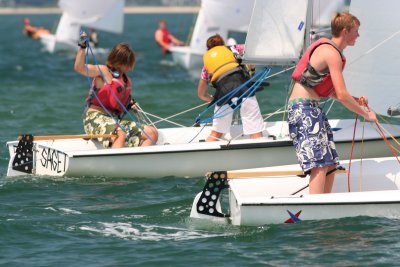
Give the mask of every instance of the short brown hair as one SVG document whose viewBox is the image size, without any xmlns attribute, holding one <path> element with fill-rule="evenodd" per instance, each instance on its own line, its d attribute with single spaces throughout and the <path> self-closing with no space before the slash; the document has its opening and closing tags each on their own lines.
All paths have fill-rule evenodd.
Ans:
<svg viewBox="0 0 400 267">
<path fill-rule="evenodd" d="M 358 18 L 355 16 L 347 12 L 343 12 L 341 13 L 336 13 L 333 17 L 331 21 L 331 27 L 332 35 L 335 37 L 339 37 L 340 34 L 343 29 L 345 29 L 349 32 L 353 27 L 357 26 L 360 26 L 360 22 Z"/>
<path fill-rule="evenodd" d="M 124 43 L 120 43 L 115 46 L 112 49 L 107 59 L 107 66 L 114 68 L 119 71 L 123 66 L 128 67 L 131 69 L 134 65 L 136 60 L 134 51 L 132 50 L 128 44 Z"/>
<path fill-rule="evenodd" d="M 216 34 L 208 38 L 206 45 L 208 50 L 216 46 L 226 45 L 223 39 L 219 34 Z"/>
</svg>

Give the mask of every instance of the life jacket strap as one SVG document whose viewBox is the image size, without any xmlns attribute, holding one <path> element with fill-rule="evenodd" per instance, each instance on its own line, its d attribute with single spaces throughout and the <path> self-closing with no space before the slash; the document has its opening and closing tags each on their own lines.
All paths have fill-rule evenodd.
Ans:
<svg viewBox="0 0 400 267">
<path fill-rule="evenodd" d="M 215 69 L 213 73 L 210 73 L 209 80 L 212 81 L 212 78 L 213 74 L 218 72 L 218 70 L 219 70 L 225 66 L 229 64 L 236 63 L 237 63 L 236 59 L 235 61 L 230 61 L 225 63 L 221 65 L 217 68 Z M 224 73 L 217 77 L 217 80 L 221 78 L 222 76 L 224 77 L 229 74 L 232 73 L 233 73 L 236 68 L 233 69 L 228 71 Z"/>
<path fill-rule="evenodd" d="M 216 80 L 212 82 L 213 87 L 217 89 L 217 86 L 216 86 L 218 82 L 219 82 L 224 78 L 234 73 L 239 71 L 243 71 L 243 69 L 239 66 L 237 67 L 236 67 L 228 71 L 227 71 L 219 76 Z M 230 62 L 226 63 L 219 67 L 216 71 L 220 68 L 229 63 L 231 63 L 233 62 Z M 210 79 L 211 81 L 211 78 Z"/>
</svg>

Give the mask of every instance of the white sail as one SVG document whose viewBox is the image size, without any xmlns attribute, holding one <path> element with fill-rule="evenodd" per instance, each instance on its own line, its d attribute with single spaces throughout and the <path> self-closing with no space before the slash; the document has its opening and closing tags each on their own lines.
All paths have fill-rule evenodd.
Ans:
<svg viewBox="0 0 400 267">
<path fill-rule="evenodd" d="M 246 40 L 246 50 L 244 60 L 250 62 L 256 63 L 279 64 L 290 64 L 298 60 L 299 56 L 304 44 L 304 39 L 306 23 L 308 0 L 256 0 Z"/>
<path fill-rule="evenodd" d="M 346 2 L 345 0 L 314 0 L 313 3 L 313 9 L 312 13 L 313 21 L 313 25 L 317 25 L 321 27 L 328 27 L 330 28 L 331 19 L 334 14 L 335 13 L 344 9 Z"/>
<path fill-rule="evenodd" d="M 68 14 L 72 22 L 85 26 L 99 30 L 102 30 L 117 33 L 122 33 L 123 29 L 123 21 L 124 15 L 123 10 L 125 2 L 124 0 L 100 0 L 102 1 L 94 0 L 60 0 L 59 3 L 60 8 L 63 10 L 63 14 Z"/>
<path fill-rule="evenodd" d="M 72 19 L 68 13 L 63 13 L 60 19 L 55 35 L 57 41 L 72 42 L 75 44 L 79 38 L 79 33 L 81 26 L 81 25 L 77 23 Z"/>
<path fill-rule="evenodd" d="M 191 70 L 191 74 L 197 75 L 201 68 L 203 55 L 206 51 L 206 42 L 209 37 L 215 34 L 219 33 L 226 42 L 228 38 L 243 37 L 235 41 L 243 43 L 249 24 L 253 6 L 255 0 L 247 0 L 243 1 L 237 0 L 202 0 L 201 6 L 194 28 L 193 33 L 191 37 L 190 46 L 174 46 L 170 48 L 174 61 L 185 68 Z"/>
<path fill-rule="evenodd" d="M 326 35 L 326 26 L 330 34 L 330 21 L 332 16 L 335 12 L 342 11 L 345 7 L 345 0 L 256 0 L 246 40 L 246 51 L 244 60 L 248 62 L 273 65 L 283 65 L 294 64 L 299 59 L 302 52 L 308 45 L 318 37 Z"/>
<path fill-rule="evenodd" d="M 201 6 L 194 30 L 190 45 L 192 50 L 203 53 L 206 51 L 206 42 L 209 37 L 217 33 L 221 35 L 224 39 L 226 41 L 231 32 L 239 32 L 246 33 L 248 29 L 249 24 L 254 2 L 254 0 L 248 0 L 244 1 L 236 0 L 203 0 Z"/>
<path fill-rule="evenodd" d="M 400 1 L 396 0 L 384 0 L 380 1 L 370 0 L 351 0 L 350 12 L 359 18 L 361 25 L 359 30 L 360 36 L 357 40 L 355 46 L 346 48 L 345 53 L 348 63 L 345 69 L 345 74 L 346 84 L 351 94 L 357 96 L 367 96 L 370 107 L 378 113 L 386 115 L 389 107 L 400 105 L 400 95 L 397 83 L 399 82 L 400 58 L 399 50 L 400 44 L 400 22 L 397 16 L 398 10 L 400 10 Z"/>
<path fill-rule="evenodd" d="M 125 4 L 125 0 L 104 0 L 100 1 L 94 0 L 59 0 L 59 6 L 63 12 L 54 35 L 50 34 L 41 36 L 41 42 L 46 50 L 52 53 L 56 51 L 75 51 L 77 48 L 77 42 L 79 38 L 79 32 L 82 26 L 85 26 L 89 28 L 117 33 L 122 33 L 123 29 L 124 15 L 123 9 Z"/>
</svg>

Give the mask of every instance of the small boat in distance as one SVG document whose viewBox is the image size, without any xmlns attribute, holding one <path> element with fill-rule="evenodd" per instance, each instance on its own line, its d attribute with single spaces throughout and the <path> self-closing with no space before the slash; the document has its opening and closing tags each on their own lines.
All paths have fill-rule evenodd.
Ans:
<svg viewBox="0 0 400 267">
<path fill-rule="evenodd" d="M 125 4 L 125 0 L 101 0 L 103 1 L 89 0 L 82 1 L 76 0 L 60 0 L 58 3 L 63 12 L 57 27 L 55 34 L 49 34 L 40 36 L 40 40 L 43 46 L 45 51 L 52 53 L 61 51 L 76 52 L 78 48 L 77 44 L 80 34 L 81 27 L 84 26 L 93 29 L 106 31 L 114 33 L 122 33 L 123 29 L 124 15 L 123 9 Z M 95 48 L 95 50 L 106 52 L 99 48 Z"/>
<path fill-rule="evenodd" d="M 177 46 L 171 47 L 172 56 L 174 61 L 179 65 L 192 72 L 199 73 L 203 64 L 203 56 L 206 51 L 206 42 L 209 37 L 218 33 L 226 41 L 230 38 L 234 39 L 238 42 L 244 43 L 253 8 L 254 0 L 238 1 L 240 0 L 202 0 L 200 10 L 194 27 L 189 46 Z"/>
</svg>

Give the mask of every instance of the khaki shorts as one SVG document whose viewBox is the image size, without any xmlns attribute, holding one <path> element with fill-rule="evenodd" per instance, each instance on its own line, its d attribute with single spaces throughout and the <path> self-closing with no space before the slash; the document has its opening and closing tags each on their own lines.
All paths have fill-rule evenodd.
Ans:
<svg viewBox="0 0 400 267">
<path fill-rule="evenodd" d="M 117 126 L 113 118 L 101 112 L 97 111 L 88 111 L 85 115 L 83 120 L 84 128 L 86 134 L 114 134 L 118 126 Z M 128 130 L 131 134 L 129 139 L 124 144 L 129 147 L 134 147 L 139 146 L 140 142 L 141 130 L 137 126 L 135 122 L 126 120 L 119 121 L 120 127 L 124 130 Z M 98 138 L 98 141 L 102 143 L 103 147 L 107 148 L 111 147 L 111 142 L 110 138 Z"/>
</svg>

